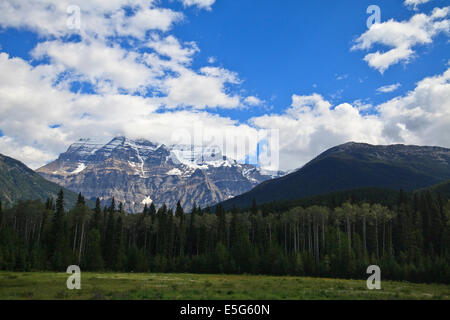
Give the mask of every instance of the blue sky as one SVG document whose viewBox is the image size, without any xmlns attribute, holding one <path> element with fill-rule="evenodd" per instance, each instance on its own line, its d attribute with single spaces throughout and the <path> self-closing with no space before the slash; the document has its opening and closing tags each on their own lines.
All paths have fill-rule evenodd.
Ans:
<svg viewBox="0 0 450 320">
<path fill-rule="evenodd" d="M 449 58 L 448 37 L 441 35 L 431 47 L 422 47 L 418 49 L 418 56 L 411 65 L 398 64 L 383 74 L 370 68 L 362 59 L 365 53 L 360 51 L 350 52 L 353 40 L 367 30 L 366 21 L 369 16 L 366 12 L 368 6 L 375 3 L 380 6 L 382 22 L 390 19 L 405 20 L 415 13 L 409 10 L 399 1 L 286 1 L 282 4 L 272 0 L 261 0 L 256 7 L 253 0 L 242 1 L 218 1 L 211 12 L 192 10 L 189 14 L 189 22 L 174 29 L 174 33 L 181 38 L 196 41 L 202 49 L 198 56 L 198 67 L 206 62 L 209 57 L 216 57 L 220 65 L 238 72 L 244 81 L 239 88 L 266 101 L 271 112 L 282 112 L 291 102 L 292 93 L 310 94 L 319 92 L 334 103 L 367 99 L 373 104 L 377 104 L 414 88 L 416 82 L 427 76 L 442 73 L 446 68 L 445 64 Z M 266 113 L 266 107 L 236 112 L 233 116 L 240 120 L 245 120 L 250 116 Z M 403 85 L 397 92 L 381 95 L 376 92 L 377 88 L 399 82 Z M 430 12 L 437 3 L 422 6 L 423 12 Z"/>
<path fill-rule="evenodd" d="M 234 129 L 239 135 L 263 129 L 280 129 L 280 157 L 282 170 L 298 167 L 330 146 L 352 140 L 371 143 L 435 144 L 450 147 L 450 136 L 439 134 L 449 121 L 449 7 L 445 0 L 367 1 L 306 1 L 242 0 L 238 1 L 210 0 L 117 1 L 117 7 L 97 1 L 42 1 L 42 6 L 21 0 L 4 2 L 0 6 L 0 45 L 3 56 L 0 71 L 9 72 L 13 79 L 0 83 L 0 90 L 6 97 L 0 103 L 0 152 L 9 153 L 35 168 L 52 160 L 73 141 L 84 136 L 109 136 L 120 134 L 167 142 L 177 128 L 193 123 L 216 130 Z M 68 30 L 66 23 L 69 18 L 66 9 L 71 3 L 80 7 L 81 27 Z M 381 22 L 368 29 L 366 22 L 370 15 L 366 11 L 371 4 L 380 7 Z M 27 121 L 30 132 L 20 127 L 26 112 L 37 117 Z"/>
</svg>

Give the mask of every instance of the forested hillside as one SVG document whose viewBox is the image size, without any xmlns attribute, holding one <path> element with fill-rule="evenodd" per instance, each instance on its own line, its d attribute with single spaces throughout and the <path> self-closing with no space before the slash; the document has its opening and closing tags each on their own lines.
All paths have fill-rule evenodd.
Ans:
<svg viewBox="0 0 450 320">
<path fill-rule="evenodd" d="M 79 196 L 77 205 L 66 212 L 63 199 L 64 195 L 61 191 L 55 203 L 50 199 L 44 204 L 39 201 L 21 202 L 13 208 L 0 210 L 0 270 L 54 270 L 63 271 L 70 264 L 80 265 L 83 270 L 101 271 L 228 273 L 242 273 L 357 278 L 366 278 L 366 267 L 372 264 L 381 265 L 383 279 L 450 283 L 450 202 L 429 192 L 417 193 L 413 196 L 399 192 L 396 204 L 391 208 L 378 204 L 346 202 L 332 209 L 326 206 L 295 207 L 287 211 L 262 212 L 255 207 L 248 212 L 238 213 L 236 209 L 226 213 L 222 206 L 215 207 L 215 213 L 195 207 L 187 215 L 179 204 L 174 211 L 164 206 L 158 209 L 152 205 L 142 213 L 130 215 L 124 212 L 122 204 L 112 201 L 109 207 L 100 208 L 100 200 L 93 210 L 85 205 L 83 196 Z"/>
<path fill-rule="evenodd" d="M 450 149 L 437 147 L 394 145 L 384 146 L 359 143 L 347 143 L 327 150 L 298 170 L 279 178 L 263 182 L 248 192 L 223 202 L 223 207 L 230 208 L 235 205 L 239 208 L 250 207 L 254 198 L 259 204 L 277 201 L 295 200 L 307 197 L 354 189 L 371 188 L 412 191 L 434 185 L 450 179 Z"/>
<path fill-rule="evenodd" d="M 61 187 L 55 183 L 46 180 L 22 163 L 12 158 L 0 154 L 0 199 L 5 207 L 13 204 L 20 200 L 39 199 L 44 201 L 49 197 L 56 197 Z M 74 206 L 77 199 L 77 194 L 67 190 L 66 191 L 65 202 L 67 206 Z"/>
</svg>

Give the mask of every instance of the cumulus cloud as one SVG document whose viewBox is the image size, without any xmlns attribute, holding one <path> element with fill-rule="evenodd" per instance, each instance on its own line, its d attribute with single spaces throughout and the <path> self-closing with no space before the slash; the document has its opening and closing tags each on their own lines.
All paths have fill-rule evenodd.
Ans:
<svg viewBox="0 0 450 320">
<path fill-rule="evenodd" d="M 188 107 L 193 107 L 198 109 L 211 108 L 237 108 L 240 104 L 240 97 L 236 95 L 230 95 L 226 93 L 225 86 L 228 83 L 235 84 L 239 83 L 236 74 L 224 69 L 211 67 L 203 67 L 199 74 L 186 69 L 178 76 L 167 79 L 164 84 L 166 88 L 167 99 L 165 99 L 167 107 L 172 108 L 181 106 Z"/>
<path fill-rule="evenodd" d="M 186 64 L 190 64 L 192 60 L 193 55 L 200 50 L 195 42 L 188 42 L 183 45 L 180 43 L 178 39 L 171 35 L 167 36 L 168 37 L 162 39 L 158 36 L 154 35 L 152 40 L 145 44 L 147 47 L 152 48 L 159 54 L 169 58 L 177 63 Z"/>
<path fill-rule="evenodd" d="M 144 138 L 163 143 L 171 143 L 174 132 L 181 130 L 192 132 L 195 126 L 208 132 L 207 136 L 216 136 L 230 131 L 239 136 L 253 135 L 258 129 L 278 129 L 280 133 L 280 163 L 282 169 L 291 169 L 299 167 L 328 148 L 350 141 L 384 144 L 396 143 L 450 146 L 450 133 L 447 129 L 450 125 L 450 68 L 442 74 L 420 80 L 414 90 L 374 107 L 376 113 L 365 113 L 365 103 L 358 101 L 333 105 L 318 93 L 309 96 L 292 95 L 292 105 L 280 114 L 270 114 L 253 118 L 246 124 L 200 110 L 170 110 L 162 113 L 158 111 L 161 102 L 158 97 L 150 98 L 136 95 L 112 93 L 98 94 L 76 94 L 65 88 L 56 88 L 50 76 L 54 71 L 47 65 L 31 66 L 27 61 L 0 53 L 0 127 L 4 135 L 0 140 L 0 152 L 14 157 L 36 168 L 55 158 L 74 141 L 82 137 L 94 137 L 107 139 L 115 135 L 124 135 L 134 138 Z M 221 69 L 207 69 L 204 73 L 236 81 L 231 74 L 222 74 Z M 180 101 L 202 98 L 194 94 L 186 94 Z"/>
<path fill-rule="evenodd" d="M 69 28 L 70 13 L 67 8 L 74 3 L 61 0 L 6 0 L 0 2 L 0 27 L 30 30 L 40 36 L 36 47 L 30 52 L 33 62 L 11 57 L 6 53 L 0 53 L 0 128 L 3 135 L 0 142 L 0 151 L 13 156 L 35 168 L 55 158 L 74 141 L 82 137 L 95 137 L 104 140 L 118 134 L 167 142 L 175 130 L 199 124 L 205 129 L 224 130 L 231 128 L 233 132 L 243 135 L 253 129 L 246 125 L 199 110 L 209 108 L 235 108 L 241 105 L 241 97 L 231 87 L 242 83 L 237 74 L 226 69 L 209 66 L 195 69 L 191 66 L 194 57 L 200 50 L 195 42 L 184 42 L 167 32 L 185 17 L 182 13 L 159 7 L 159 2 L 152 0 L 116 0 L 112 1 L 94 0 L 81 0 L 74 2 L 80 9 L 80 28 Z M 209 9 L 215 1 L 192 1 L 185 1 L 186 6 L 194 5 L 200 8 Z M 73 92 L 73 85 L 85 84 L 89 91 Z M 191 111 L 182 111 L 186 107 Z"/>
<path fill-rule="evenodd" d="M 109 46 L 102 42 L 97 41 L 87 42 L 66 43 L 59 41 L 46 41 L 38 44 L 36 48 L 32 51 L 32 56 L 36 59 L 40 59 L 49 58 L 53 66 L 57 66 L 58 70 L 62 70 L 72 72 L 74 77 L 68 80 L 74 79 L 88 81 L 100 89 L 110 85 L 130 91 L 135 91 L 142 87 L 148 86 L 154 82 L 158 74 L 142 65 L 140 61 L 140 55 L 135 52 L 123 49 L 118 46 Z"/>
<path fill-rule="evenodd" d="M 185 6 L 196 6 L 201 9 L 211 10 L 212 5 L 214 4 L 216 0 L 180 0 L 184 5 Z"/>
<path fill-rule="evenodd" d="M 373 115 L 363 116 L 355 106 L 345 103 L 334 107 L 319 94 L 315 94 L 308 96 L 292 95 L 292 105 L 281 115 L 268 115 L 252 118 L 250 123 L 259 128 L 280 129 L 280 162 L 283 169 L 298 167 L 327 149 L 336 145 L 350 141 L 363 141 L 375 144 L 387 142 L 382 137 L 383 126 L 378 117 Z"/>
<path fill-rule="evenodd" d="M 264 102 L 257 97 L 253 96 L 248 96 L 244 101 L 247 105 L 252 106 L 257 106 L 262 104 Z"/>
<path fill-rule="evenodd" d="M 378 106 L 377 109 L 384 124 L 383 135 L 390 137 L 390 140 L 405 143 L 411 143 L 427 145 L 437 145 L 445 147 L 450 147 L 450 132 L 448 129 L 450 126 L 450 69 L 447 69 L 443 74 L 426 78 L 417 83 L 416 88 L 405 95 L 391 100 Z"/>
<path fill-rule="evenodd" d="M 76 1 L 81 11 L 81 26 L 79 30 L 73 30 L 67 27 L 69 2 L 58 0 L 29 1 L 23 0 L 14 1 L 7 0 L 0 2 L 0 26 L 31 29 L 42 37 L 38 44 L 32 51 L 32 57 L 39 63 L 49 63 L 48 67 L 53 70 L 52 79 L 60 87 L 64 86 L 69 88 L 75 83 L 85 82 L 98 94 L 123 92 L 148 96 L 155 95 L 159 97 L 160 104 L 172 108 L 186 107 L 201 108 L 228 108 L 239 107 L 241 97 L 229 91 L 229 85 L 236 84 L 237 75 L 225 69 L 211 68 L 207 67 L 194 70 L 191 66 L 194 55 L 200 51 L 195 42 L 181 42 L 175 36 L 162 33 L 170 30 L 173 25 L 183 18 L 183 14 L 167 9 L 157 7 L 157 2 L 152 0 Z M 67 41 L 67 37 L 74 33 L 79 34 L 80 38 L 74 41 Z M 212 2 L 199 1 L 200 6 L 212 5 Z"/>
<path fill-rule="evenodd" d="M 437 145 L 450 148 L 450 100 L 450 68 L 441 75 L 426 78 L 418 82 L 414 90 L 374 107 L 376 113 L 364 113 L 366 106 L 360 99 L 351 104 L 345 103 L 335 106 L 318 94 L 308 96 L 292 95 L 292 106 L 281 114 L 275 114 L 252 118 L 250 123 L 258 128 L 271 128 L 280 130 L 280 162 L 283 169 L 289 169 L 301 166 L 325 150 L 336 145 L 351 141 L 375 144 L 390 144 L 394 143 L 428 145 Z"/>
<path fill-rule="evenodd" d="M 450 20 L 448 16 L 450 12 L 450 6 L 443 8 L 436 8 L 428 15 L 422 13 L 414 15 L 410 20 L 399 22 L 392 19 L 386 22 L 372 25 L 370 29 L 356 39 L 356 43 L 353 45 L 352 50 L 371 50 L 376 44 L 390 48 L 389 50 L 382 52 L 378 51 L 367 54 L 363 59 L 372 67 L 382 73 L 391 66 L 400 62 L 408 63 L 414 57 L 415 53 L 414 48 L 419 45 L 424 45 L 432 43 L 434 37 L 441 33 L 449 34 L 450 30 Z"/>
<path fill-rule="evenodd" d="M 55 88 L 47 66 L 32 66 L 27 62 L 19 58 L 11 58 L 5 53 L 0 53 L 0 127 L 4 135 L 0 140 L 0 152 L 14 157 L 36 168 L 55 158 L 72 143 L 82 137 L 92 137 L 104 140 L 117 135 L 124 135 L 134 138 L 144 138 L 163 143 L 170 143 L 173 133 L 182 128 L 191 132 L 195 126 L 211 132 L 224 132 L 228 130 L 243 137 L 256 129 L 228 118 L 211 114 L 205 111 L 185 110 L 168 111 L 163 113 L 157 112 L 161 102 L 159 98 L 151 98 L 128 94 L 107 93 L 103 94 L 84 94 L 74 93 L 66 88 Z M 222 75 L 217 71 L 216 77 L 231 77 L 231 75 Z"/>
<path fill-rule="evenodd" d="M 150 0 L 116 0 L 112 1 L 96 0 L 79 0 L 74 3 L 69 1 L 59 0 L 42 0 L 38 1 L 20 0 L 5 0 L 0 2 L 0 27 L 25 28 L 36 32 L 43 37 L 53 36 L 60 37 L 68 34 L 79 33 L 86 37 L 131 36 L 139 38 L 144 38 L 148 30 L 154 30 L 169 31 L 175 23 L 183 19 L 184 14 L 168 9 L 156 7 L 156 1 Z M 80 29 L 70 29 L 67 24 L 70 20 L 72 13 L 68 12 L 68 7 L 75 4 L 80 8 Z M 131 9 L 134 14 L 127 14 L 127 9 Z"/>
<path fill-rule="evenodd" d="M 399 83 L 397 83 L 395 84 L 383 86 L 377 89 L 376 91 L 380 93 L 388 93 L 396 91 L 397 89 L 401 87 L 401 84 Z"/>
<path fill-rule="evenodd" d="M 405 0 L 404 3 L 405 6 L 412 7 L 416 10 L 419 5 L 430 2 L 432 0 Z"/>
</svg>

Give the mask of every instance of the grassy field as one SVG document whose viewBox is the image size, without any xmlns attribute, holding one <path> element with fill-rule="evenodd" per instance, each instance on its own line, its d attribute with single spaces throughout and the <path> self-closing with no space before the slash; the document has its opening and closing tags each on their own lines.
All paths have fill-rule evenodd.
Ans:
<svg viewBox="0 0 450 320">
<path fill-rule="evenodd" d="M 450 285 L 437 285 L 415 284 L 399 282 L 382 281 L 382 290 L 371 291 L 367 290 L 365 281 L 352 280 L 323 279 L 299 277 L 280 277 L 237 275 L 203 275 L 181 274 L 128 274 L 106 273 L 82 273 L 81 280 L 81 290 L 68 290 L 66 287 L 67 273 L 32 273 L 0 272 L 0 300 L 16 299 L 109 299 L 132 300 L 148 299 L 153 300 L 176 300 L 180 299 L 195 300 L 212 299 L 231 300 L 235 299 L 252 300 L 285 299 L 289 300 L 310 299 L 444 299 L 450 299 Z"/>
</svg>

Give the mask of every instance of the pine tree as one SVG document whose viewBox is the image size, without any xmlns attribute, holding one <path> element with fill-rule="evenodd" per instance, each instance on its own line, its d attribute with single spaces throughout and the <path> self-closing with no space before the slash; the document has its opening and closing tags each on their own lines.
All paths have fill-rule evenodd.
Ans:
<svg viewBox="0 0 450 320">
<path fill-rule="evenodd" d="M 81 193 L 81 191 L 78 195 L 77 204 L 80 205 L 85 205 L 85 200 Z"/>
<path fill-rule="evenodd" d="M 143 213 L 143 214 L 145 218 L 148 214 L 148 207 L 146 203 L 144 206 Z"/>
<path fill-rule="evenodd" d="M 152 219 L 152 222 L 153 220 L 156 216 L 156 208 L 153 202 L 152 202 L 150 206 L 149 213 L 149 214 Z"/>
<path fill-rule="evenodd" d="M 64 252 L 66 239 L 65 238 L 66 234 L 65 230 L 64 211 L 64 193 L 62 189 L 58 193 L 56 204 L 56 211 L 54 214 L 52 224 L 52 233 L 51 231 L 52 239 L 51 244 L 50 251 L 52 266 L 55 270 L 60 270 L 64 267 L 65 261 L 65 256 L 66 252 Z"/>
<path fill-rule="evenodd" d="M 106 265 L 107 270 L 114 270 L 115 265 L 114 256 L 114 249 L 113 244 L 115 232 L 115 225 L 114 212 L 111 210 L 109 210 L 108 218 L 107 219 L 107 223 L 105 231 L 105 235 L 103 245 L 103 254 Z"/>
<path fill-rule="evenodd" d="M 47 198 L 46 204 L 45 206 L 47 210 L 51 210 L 51 211 L 55 210 L 54 204 L 53 202 L 53 198 Z"/>
<path fill-rule="evenodd" d="M 93 221 L 91 228 L 94 229 L 100 230 L 101 226 L 100 227 L 101 213 L 101 207 L 100 200 L 98 197 L 96 200 L 96 205 L 95 205 Z"/>
<path fill-rule="evenodd" d="M 109 208 L 109 212 L 112 213 L 110 212 L 114 213 L 116 211 L 115 206 L 115 199 L 116 198 L 112 197 L 111 204 Z"/>
<path fill-rule="evenodd" d="M 184 211 L 181 205 L 180 201 L 178 201 L 176 207 L 175 216 L 181 219 L 182 220 L 184 216 Z"/>
<path fill-rule="evenodd" d="M 113 248 L 112 257 L 112 264 L 115 268 L 115 270 L 120 271 L 125 271 L 127 261 L 125 248 L 123 238 L 123 222 L 121 214 L 117 220 L 116 226 L 114 232 L 113 241 L 111 247 Z"/>
<path fill-rule="evenodd" d="M 197 254 L 198 256 L 197 236 L 196 227 L 195 229 L 195 224 L 197 213 L 196 205 L 194 202 L 194 206 L 190 215 L 190 219 L 189 226 L 187 232 L 187 238 L 186 242 L 187 242 L 186 246 L 188 255 L 193 256 L 191 255 Z"/>
<path fill-rule="evenodd" d="M 251 243 L 255 244 L 256 221 L 256 216 L 258 212 L 256 201 L 253 197 L 252 203 L 251 214 Z"/>
<path fill-rule="evenodd" d="M 216 213 L 218 221 L 217 232 L 218 230 L 218 242 L 224 244 L 225 246 L 227 242 L 226 240 L 227 236 L 226 231 L 226 216 L 225 211 L 221 204 L 220 204 L 216 206 Z"/>
<path fill-rule="evenodd" d="M 1 198 L 0 201 L 0 231 L 2 227 L 3 218 L 2 203 Z"/>
<path fill-rule="evenodd" d="M 252 199 L 252 204 L 251 213 L 252 215 L 256 215 L 258 213 L 257 204 L 255 198 Z"/>
<path fill-rule="evenodd" d="M 185 243 L 185 238 L 184 217 L 184 211 L 181 205 L 180 201 L 178 201 L 177 204 L 176 208 L 175 215 L 179 220 L 178 230 L 177 234 L 178 238 L 178 246 L 179 256 L 183 256 Z"/>
<path fill-rule="evenodd" d="M 232 212 L 232 218 L 230 224 L 230 244 L 231 246 L 234 244 L 238 242 L 239 236 L 238 222 L 237 209 L 235 205 L 233 205 Z"/>
<path fill-rule="evenodd" d="M 92 229 L 88 235 L 88 243 L 86 257 L 86 266 L 87 270 L 92 271 L 101 271 L 104 267 L 104 263 L 101 251 L 101 238 L 100 233 L 98 229 Z"/>
</svg>

